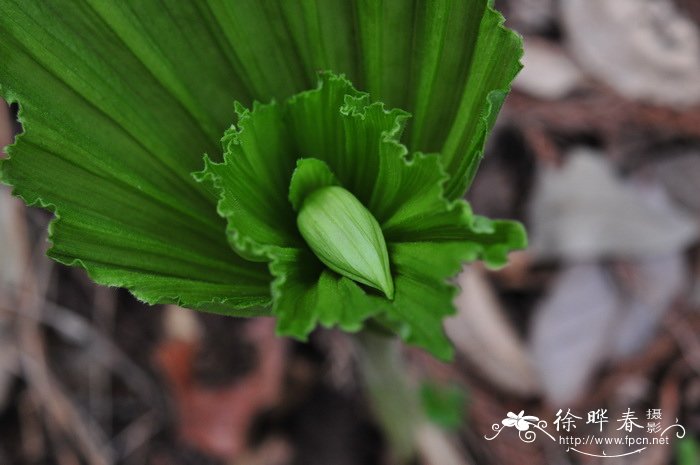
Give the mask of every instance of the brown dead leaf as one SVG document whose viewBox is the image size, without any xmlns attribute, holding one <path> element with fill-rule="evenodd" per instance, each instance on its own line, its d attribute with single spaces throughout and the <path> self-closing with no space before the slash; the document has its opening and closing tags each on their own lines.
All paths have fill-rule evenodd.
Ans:
<svg viewBox="0 0 700 465">
<path fill-rule="evenodd" d="M 257 349 L 259 363 L 251 372 L 227 386 L 219 387 L 202 386 L 197 384 L 193 377 L 193 361 L 198 348 L 198 342 L 175 340 L 169 340 L 161 344 L 155 355 L 157 365 L 161 368 L 170 387 L 179 418 L 178 426 L 181 437 L 190 444 L 207 453 L 232 461 L 247 449 L 247 435 L 255 416 L 262 410 L 275 405 L 278 400 L 282 381 L 284 353 L 284 341 L 274 336 L 274 320 L 259 318 L 246 323 L 246 336 Z"/>
<path fill-rule="evenodd" d="M 4 147 L 12 142 L 13 130 L 9 108 L 4 100 L 0 99 L 0 156 L 1 158 Z"/>
</svg>

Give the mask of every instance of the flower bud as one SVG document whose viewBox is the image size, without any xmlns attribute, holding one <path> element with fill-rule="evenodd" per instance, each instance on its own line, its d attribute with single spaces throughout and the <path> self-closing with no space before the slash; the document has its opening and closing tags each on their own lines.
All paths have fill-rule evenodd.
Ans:
<svg viewBox="0 0 700 465">
<path fill-rule="evenodd" d="M 319 189 L 306 196 L 297 217 L 297 223 L 300 233 L 319 260 L 335 272 L 381 291 L 391 300 L 394 295 L 394 284 L 391 276 L 387 246 L 380 226 L 370 211 L 349 191 L 339 186 L 327 186 Z"/>
</svg>

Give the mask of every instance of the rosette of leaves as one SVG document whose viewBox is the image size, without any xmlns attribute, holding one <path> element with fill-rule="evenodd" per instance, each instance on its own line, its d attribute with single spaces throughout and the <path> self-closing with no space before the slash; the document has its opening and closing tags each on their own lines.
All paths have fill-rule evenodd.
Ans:
<svg viewBox="0 0 700 465">
<path fill-rule="evenodd" d="M 465 261 L 481 258 L 495 265 L 503 262 L 506 251 L 525 245 L 522 229 L 514 223 L 489 221 L 473 215 L 461 198 L 475 174 L 487 135 L 519 65 L 521 39 L 501 26 L 502 18 L 485 0 L 347 0 L 127 1 L 79 0 L 71 2 L 0 0 L 0 94 L 9 102 L 19 102 L 23 131 L 0 166 L 2 179 L 25 203 L 53 210 L 49 256 L 64 264 L 82 266 L 97 283 L 126 288 L 147 303 L 174 303 L 191 308 L 239 316 L 276 315 L 280 333 L 303 338 L 319 323 L 356 331 L 370 320 L 445 358 L 451 351 L 440 329 L 442 316 L 451 313 L 454 290 L 444 281 Z M 327 74 L 318 89 L 291 96 L 315 86 L 320 68 L 343 74 L 374 99 L 353 89 L 345 79 Z M 239 101 L 236 126 L 224 134 L 225 159 L 220 153 L 221 134 L 231 125 L 233 101 Z M 411 113 L 385 109 L 379 101 Z M 356 256 L 339 245 L 358 247 Z M 202 153 L 210 154 L 203 172 Z"/>
<path fill-rule="evenodd" d="M 298 94 L 281 104 L 255 105 L 251 112 L 238 106 L 238 123 L 224 135 L 224 163 L 216 164 L 207 159 L 205 170 L 196 176 L 201 180 L 211 180 L 219 193 L 218 213 L 228 220 L 227 235 L 236 251 L 254 261 L 269 261 L 272 275 L 272 311 L 278 318 L 278 332 L 303 339 L 319 323 L 356 332 L 369 317 L 394 330 L 409 342 L 419 345 L 444 358 L 450 356 L 450 347 L 441 330 L 442 318 L 452 312 L 453 288 L 445 282 L 459 270 L 462 263 L 481 257 L 493 264 L 503 263 L 507 249 L 523 246 L 522 230 L 513 222 L 494 222 L 473 215 L 464 200 L 447 201 L 443 186 L 448 179 L 438 155 L 411 154 L 399 141 L 409 115 L 401 110 L 387 110 L 381 102 L 371 102 L 367 94 L 358 93 L 344 78 L 325 74 L 318 89 Z"/>
</svg>

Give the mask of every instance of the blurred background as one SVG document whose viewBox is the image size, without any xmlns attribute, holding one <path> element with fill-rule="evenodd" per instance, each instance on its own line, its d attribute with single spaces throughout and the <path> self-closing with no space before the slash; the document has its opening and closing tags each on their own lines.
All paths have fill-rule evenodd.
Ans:
<svg viewBox="0 0 700 465">
<path fill-rule="evenodd" d="M 509 25 L 525 37 L 525 66 L 504 106 L 469 198 L 477 214 L 522 220 L 530 234 L 530 249 L 512 254 L 508 267 L 496 272 L 472 264 L 457 278 L 462 291 L 457 300 L 458 314 L 445 323 L 459 354 L 452 364 L 442 364 L 417 349 L 402 348 L 410 381 L 419 391 L 432 427 L 421 429 L 416 442 L 420 465 L 622 464 L 649 465 L 697 465 L 700 427 L 700 24 L 699 0 L 496 0 Z M 357 374 L 358 349 L 351 338 L 337 331 L 316 331 L 308 345 L 274 337 L 274 321 L 225 318 L 169 307 L 146 307 L 124 291 L 95 286 L 80 269 L 57 265 L 45 257 L 48 212 L 25 208 L 3 185 L 0 189 L 0 464 L 107 465 L 111 464 L 366 465 L 394 463 Z M 586 411 L 609 410 L 610 422 L 599 434 L 619 437 L 615 417 L 630 407 L 645 425 L 649 409 L 662 410 L 661 426 L 679 423 L 687 430 L 683 439 L 621 458 L 600 458 L 571 452 L 543 438 L 528 444 L 511 431 L 486 441 L 507 413 L 524 411 L 551 423 L 560 408 L 580 415 L 578 435 L 598 431 L 598 425 L 584 425 Z M 0 147 L 10 143 L 17 132 L 16 109 L 0 103 Z M 589 446 L 585 451 L 598 456 L 606 449 Z"/>
</svg>

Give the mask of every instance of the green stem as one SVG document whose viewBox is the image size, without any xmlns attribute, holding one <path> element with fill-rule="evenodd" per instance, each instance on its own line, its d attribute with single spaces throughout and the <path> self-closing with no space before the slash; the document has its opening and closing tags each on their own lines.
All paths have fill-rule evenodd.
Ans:
<svg viewBox="0 0 700 465">
<path fill-rule="evenodd" d="M 371 407 L 389 442 L 395 463 L 407 463 L 416 455 L 416 431 L 424 422 L 417 391 L 409 382 L 400 350 L 400 343 L 397 339 L 371 331 L 364 331 L 356 336 L 358 351 L 358 363 L 361 377 L 370 400 Z"/>
</svg>

